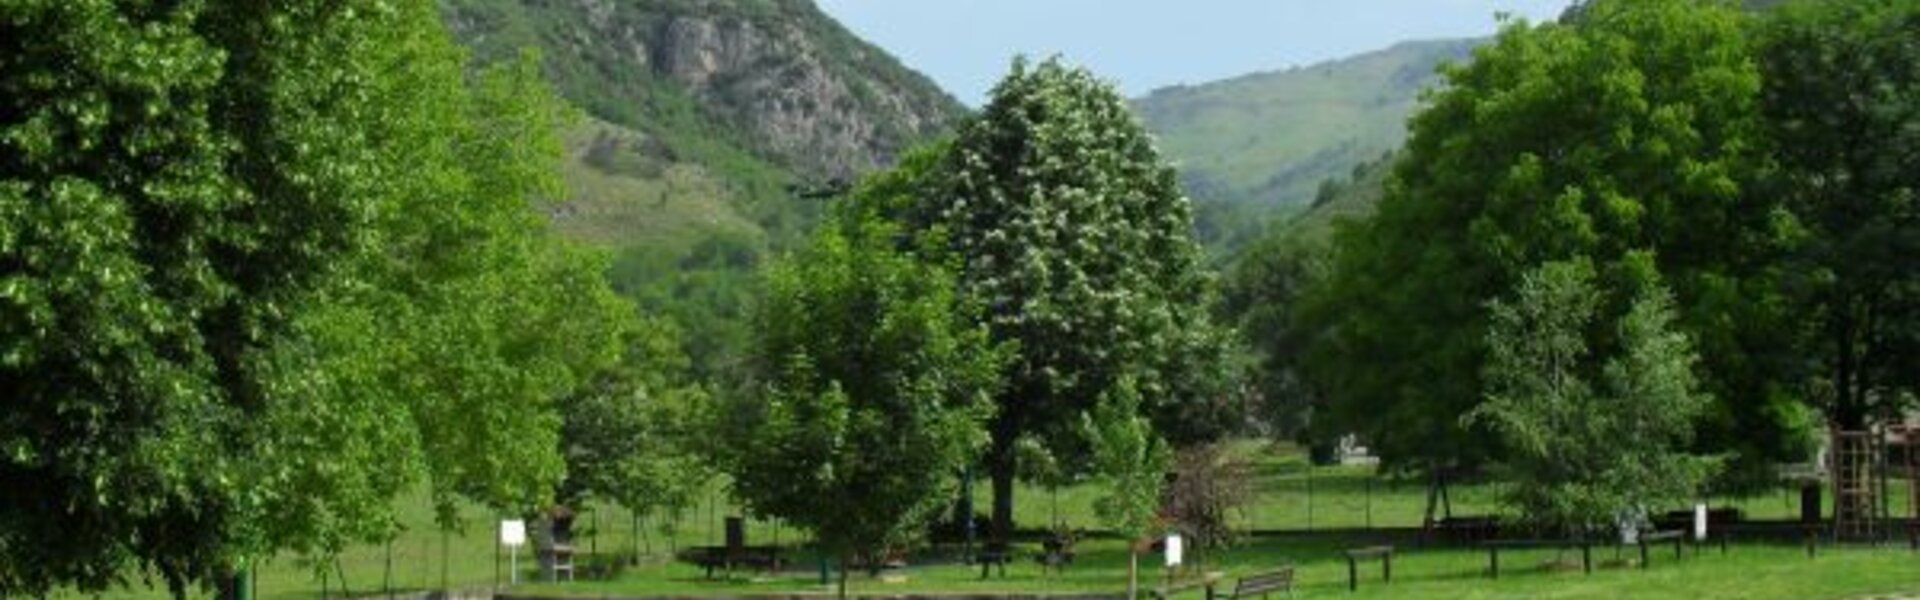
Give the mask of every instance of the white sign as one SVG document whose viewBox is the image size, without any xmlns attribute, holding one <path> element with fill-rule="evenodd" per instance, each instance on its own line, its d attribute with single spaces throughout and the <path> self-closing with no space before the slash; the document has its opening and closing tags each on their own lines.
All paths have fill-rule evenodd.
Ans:
<svg viewBox="0 0 1920 600">
<path fill-rule="evenodd" d="M 1182 563 L 1183 555 L 1183 541 L 1180 535 L 1176 534 L 1172 534 L 1167 537 L 1165 541 L 1165 554 L 1166 564 L 1169 568 L 1178 566 Z"/>
<path fill-rule="evenodd" d="M 525 544 L 527 537 L 525 522 L 521 520 L 503 520 L 500 526 L 500 540 L 503 545 L 510 547 L 517 547 Z"/>
<path fill-rule="evenodd" d="M 1694 512 L 1694 537 L 1696 541 L 1704 541 L 1707 535 L 1708 515 L 1706 504 L 1696 504 Z"/>
</svg>

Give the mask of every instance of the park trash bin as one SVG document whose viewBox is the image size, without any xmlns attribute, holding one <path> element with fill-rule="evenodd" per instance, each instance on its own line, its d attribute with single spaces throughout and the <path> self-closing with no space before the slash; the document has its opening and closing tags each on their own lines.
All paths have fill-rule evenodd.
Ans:
<svg viewBox="0 0 1920 600">
<path fill-rule="evenodd" d="M 1800 489 L 1801 509 L 1801 522 L 1808 524 L 1819 523 L 1822 519 L 1822 497 L 1821 486 L 1816 483 L 1804 483 Z"/>
</svg>

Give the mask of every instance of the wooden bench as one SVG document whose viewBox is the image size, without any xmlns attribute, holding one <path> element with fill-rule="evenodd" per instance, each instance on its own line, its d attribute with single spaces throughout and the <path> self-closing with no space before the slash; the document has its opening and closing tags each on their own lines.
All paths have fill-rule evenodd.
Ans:
<svg viewBox="0 0 1920 600">
<path fill-rule="evenodd" d="M 1345 551 L 1349 569 L 1349 585 L 1350 591 L 1357 591 L 1357 561 L 1379 558 L 1382 562 L 1383 570 L 1383 582 L 1391 583 L 1391 565 L 1394 548 L 1391 544 L 1351 549 Z"/>
<path fill-rule="evenodd" d="M 1174 595 L 1198 589 L 1205 589 L 1205 598 L 1212 600 L 1215 596 L 1215 586 L 1222 576 L 1221 572 L 1208 572 L 1199 579 L 1167 584 L 1150 591 L 1149 595 L 1156 600 L 1166 600 Z"/>
<path fill-rule="evenodd" d="M 1256 573 L 1239 578 L 1231 595 L 1227 596 L 1227 600 L 1239 600 L 1257 595 L 1265 599 L 1271 592 L 1284 592 L 1288 597 L 1292 597 L 1292 588 L 1295 577 L 1295 567 L 1289 565 L 1276 570 Z M 1213 595 L 1210 590 L 1209 597 Z"/>
<path fill-rule="evenodd" d="M 1455 516 L 1438 519 L 1435 524 L 1445 542 L 1456 544 L 1475 544 L 1497 538 L 1499 533 L 1499 519 L 1495 516 Z"/>
<path fill-rule="evenodd" d="M 1584 539 L 1566 540 L 1540 539 L 1531 539 L 1527 540 L 1491 540 L 1482 542 L 1482 546 L 1489 551 L 1489 577 L 1497 579 L 1499 571 L 1498 554 L 1503 549 L 1521 549 L 1552 548 L 1556 549 L 1579 548 L 1582 556 L 1583 571 L 1588 574 L 1592 572 L 1591 549 L 1592 543 Z"/>
<path fill-rule="evenodd" d="M 1676 561 L 1684 557 L 1684 545 L 1687 539 L 1687 532 L 1676 530 L 1665 530 L 1642 533 L 1637 537 L 1642 569 L 1649 567 L 1649 547 L 1655 544 L 1669 541 L 1673 543 Z"/>
<path fill-rule="evenodd" d="M 779 555 L 779 548 L 770 546 L 747 546 L 732 548 L 721 546 L 697 546 L 682 551 L 680 558 L 704 569 L 706 578 L 711 579 L 716 570 L 731 571 L 737 567 L 751 567 L 763 572 L 780 570 L 784 564 Z"/>
</svg>

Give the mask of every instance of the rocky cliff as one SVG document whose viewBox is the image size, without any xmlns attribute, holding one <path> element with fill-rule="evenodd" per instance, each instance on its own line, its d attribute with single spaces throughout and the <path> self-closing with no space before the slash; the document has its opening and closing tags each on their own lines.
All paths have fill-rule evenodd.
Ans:
<svg viewBox="0 0 1920 600">
<path fill-rule="evenodd" d="M 484 59 L 497 58 L 529 47 L 543 50 L 547 69 L 562 93 L 603 119 L 662 137 L 669 146 L 695 146 L 718 138 L 811 179 L 846 177 L 889 163 L 902 149 L 945 130 L 964 109 L 923 76 L 900 65 L 893 57 L 857 38 L 805 0 L 449 0 L 445 11 L 455 33 Z"/>
</svg>

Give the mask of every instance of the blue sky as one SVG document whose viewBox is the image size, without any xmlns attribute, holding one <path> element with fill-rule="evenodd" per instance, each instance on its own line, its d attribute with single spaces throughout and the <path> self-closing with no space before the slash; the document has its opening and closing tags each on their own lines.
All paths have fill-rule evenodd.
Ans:
<svg viewBox="0 0 1920 600">
<path fill-rule="evenodd" d="M 1488 35 L 1496 30 L 1495 14 L 1503 12 L 1537 21 L 1556 17 L 1570 0 L 817 0 L 820 7 L 859 35 L 883 47 L 910 66 L 927 74 L 965 103 L 977 106 L 1017 52 L 1040 58 L 1057 53 L 1118 83 L 1129 96 L 1138 96 L 1161 86 L 1206 82 L 1254 72 L 1310 64 L 1382 48 L 1404 40 Z"/>
</svg>

